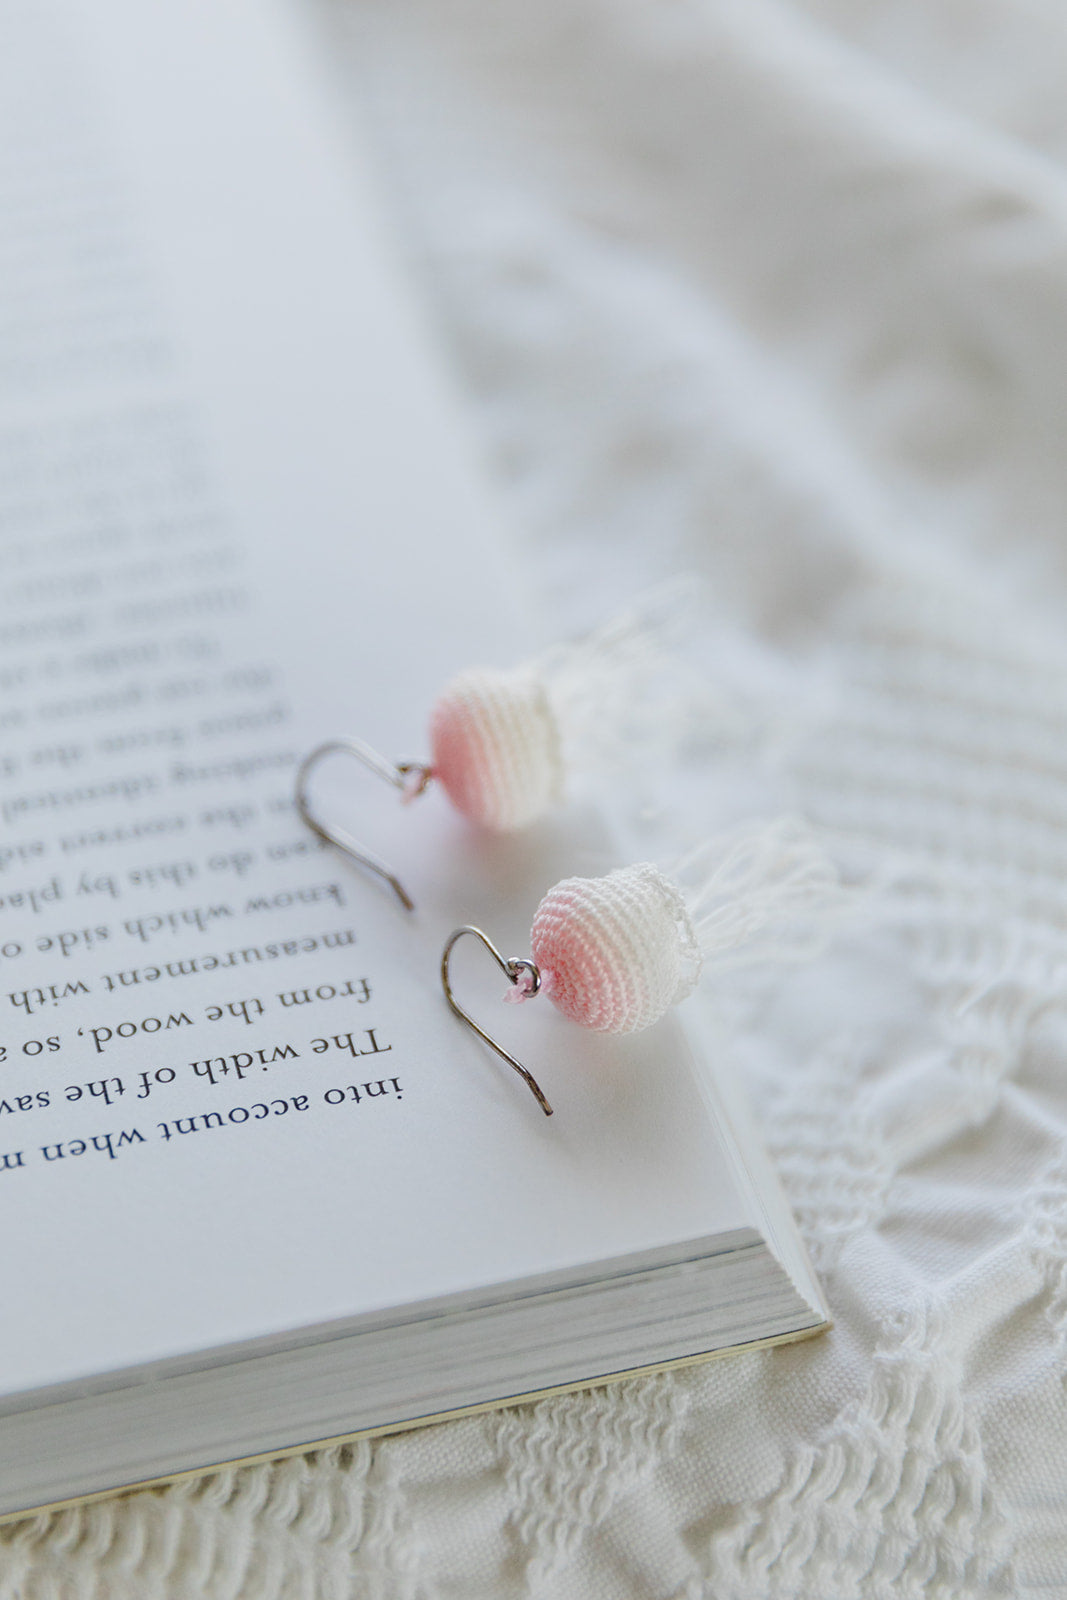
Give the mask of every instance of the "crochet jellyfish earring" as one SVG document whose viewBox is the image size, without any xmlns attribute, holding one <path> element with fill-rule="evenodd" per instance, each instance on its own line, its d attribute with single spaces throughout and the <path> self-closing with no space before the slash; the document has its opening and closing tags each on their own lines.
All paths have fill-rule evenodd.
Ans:
<svg viewBox="0 0 1067 1600">
<path fill-rule="evenodd" d="M 310 798 L 309 781 L 322 760 L 337 753 L 351 756 L 396 788 L 408 804 L 436 781 L 456 809 L 473 823 L 501 834 L 522 829 L 539 819 L 561 799 L 568 771 L 607 758 L 629 743 L 664 736 L 661 716 L 652 730 L 641 723 L 654 721 L 647 686 L 662 658 L 656 635 L 664 629 L 663 613 L 680 607 L 676 592 L 665 589 L 650 603 L 576 644 L 558 647 L 536 660 L 506 671 L 480 668 L 463 671 L 445 686 L 431 710 L 429 724 L 430 761 L 392 763 L 358 738 L 343 738 L 319 745 L 303 762 L 296 777 L 295 800 L 303 820 L 324 840 L 336 846 L 388 883 L 405 909 L 413 909 L 412 899 L 391 869 L 344 829 L 318 815 Z"/>
<path fill-rule="evenodd" d="M 694 990 L 706 964 L 725 967 L 742 947 L 751 946 L 747 959 L 796 959 L 818 950 L 827 923 L 849 893 L 803 823 L 786 819 L 707 843 L 667 872 L 649 863 L 625 867 L 598 878 L 570 878 L 556 884 L 542 899 L 533 918 L 530 958 L 504 957 L 482 930 L 469 925 L 455 929 L 446 942 L 441 961 L 442 984 L 451 1010 L 523 1078 L 547 1116 L 553 1109 L 530 1072 L 459 1005 L 452 988 L 449 959 L 458 940 L 470 934 L 485 947 L 512 984 L 504 999 L 522 1002 L 543 993 L 572 1021 L 595 1032 L 631 1034 L 649 1027 Z"/>
</svg>

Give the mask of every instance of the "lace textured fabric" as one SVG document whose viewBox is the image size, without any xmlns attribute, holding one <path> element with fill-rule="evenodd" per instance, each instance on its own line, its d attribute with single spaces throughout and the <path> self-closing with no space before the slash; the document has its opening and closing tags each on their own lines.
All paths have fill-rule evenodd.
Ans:
<svg viewBox="0 0 1067 1600">
<path fill-rule="evenodd" d="M 1067 1591 L 1067 663 L 1064 647 L 1067 333 L 1067 18 L 1052 0 L 745 0 L 542 0 L 336 0 L 337 20 L 354 31 L 353 81 L 375 129 L 391 195 L 505 483 L 522 580 L 545 607 L 545 640 L 590 629 L 649 583 L 693 567 L 708 580 L 691 659 L 722 708 L 714 740 L 621 787 L 638 838 L 632 859 L 665 859 L 749 816 L 800 815 L 826 837 L 849 877 L 874 883 L 861 914 L 804 964 L 752 963 L 706 985 L 728 1067 L 743 1076 L 828 1291 L 836 1327 L 827 1337 L 293 1461 L 212 1475 L 0 1530 L 2 1600 L 851 1600 L 1059 1600 Z"/>
</svg>

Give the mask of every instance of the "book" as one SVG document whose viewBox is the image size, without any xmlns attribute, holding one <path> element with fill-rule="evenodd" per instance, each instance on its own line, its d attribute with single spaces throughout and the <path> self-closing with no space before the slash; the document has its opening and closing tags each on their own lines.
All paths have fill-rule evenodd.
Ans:
<svg viewBox="0 0 1067 1600">
<path fill-rule="evenodd" d="M 6 8 L 0 26 L 9 161 L 0 184 L 7 250 L 0 266 L 0 516 L 2 520 L 0 850 L 0 1150 L 6 1307 L 0 1337 L 0 1514 L 7 1516 L 152 1481 L 818 1332 L 828 1313 L 785 1202 L 732 1086 L 691 1044 L 680 1012 L 632 1039 L 594 1037 L 543 1007 L 499 1008 L 500 975 L 457 959 L 464 1000 L 535 1067 L 557 1110 L 549 1121 L 513 1077 L 448 1011 L 437 977 L 444 936 L 471 920 L 522 954 L 537 898 L 559 877 L 618 865 L 601 819 L 574 805 L 518 838 L 480 839 L 433 793 L 408 812 L 366 775 L 324 772 L 325 800 L 403 873 L 418 903 L 413 915 L 304 827 L 292 803 L 296 764 L 320 740 L 351 730 L 395 756 L 424 753 L 426 708 L 451 672 L 479 661 L 512 664 L 529 636 L 494 509 L 381 215 L 372 179 L 295 12 L 274 0 L 54 0 Z"/>
</svg>

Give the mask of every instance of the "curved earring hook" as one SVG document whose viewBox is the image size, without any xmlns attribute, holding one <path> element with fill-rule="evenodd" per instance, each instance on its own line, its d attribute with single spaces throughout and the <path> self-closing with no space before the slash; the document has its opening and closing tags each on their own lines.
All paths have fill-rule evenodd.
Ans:
<svg viewBox="0 0 1067 1600">
<path fill-rule="evenodd" d="M 317 747 L 301 763 L 295 779 L 295 800 L 301 817 L 320 838 L 342 850 L 359 864 L 388 883 L 406 911 L 414 911 L 414 903 L 396 876 L 380 858 L 367 850 L 346 830 L 324 823 L 312 811 L 307 789 L 310 774 L 323 758 L 336 752 L 353 756 L 378 776 L 402 791 L 407 798 L 415 798 L 424 791 L 432 776 L 430 769 L 417 763 L 391 763 L 363 741 L 354 737 L 327 742 Z"/>
<path fill-rule="evenodd" d="M 465 925 L 452 932 L 443 949 L 441 961 L 441 979 L 447 1001 L 454 1014 L 460 1019 L 524 1079 L 546 1116 L 552 1116 L 553 1109 L 532 1074 L 513 1056 L 490 1036 L 457 1002 L 451 986 L 449 966 L 452 949 L 463 935 L 474 935 L 488 951 L 511 983 L 517 984 L 524 973 L 528 979 L 528 995 L 536 995 L 541 987 L 541 974 L 535 963 L 527 958 L 504 957 L 483 931 L 472 925 Z"/>
</svg>

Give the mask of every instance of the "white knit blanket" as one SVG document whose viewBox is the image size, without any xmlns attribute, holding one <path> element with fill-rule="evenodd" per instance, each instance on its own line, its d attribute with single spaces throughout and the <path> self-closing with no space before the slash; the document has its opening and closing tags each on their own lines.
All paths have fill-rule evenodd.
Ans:
<svg viewBox="0 0 1067 1600">
<path fill-rule="evenodd" d="M 394 210 L 500 485 L 522 582 L 542 600 L 545 638 L 593 624 L 651 582 L 688 569 L 708 584 L 688 658 L 708 686 L 706 737 L 665 747 L 622 794 L 656 846 L 682 847 L 745 816 L 801 813 L 868 893 L 849 930 L 808 966 L 757 968 L 707 991 L 778 1161 L 837 1318 L 825 1339 L 37 1518 L 0 1534 L 3 1600 L 519 1600 L 850 1600 L 1067 1595 L 1067 327 L 1067 10 L 1055 0 L 333 0 L 304 0 L 378 146 Z"/>
</svg>

